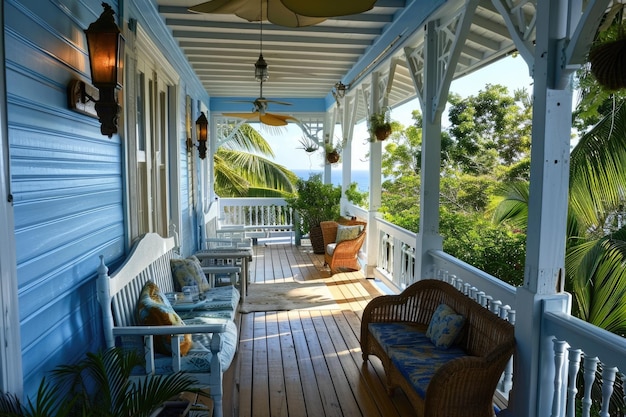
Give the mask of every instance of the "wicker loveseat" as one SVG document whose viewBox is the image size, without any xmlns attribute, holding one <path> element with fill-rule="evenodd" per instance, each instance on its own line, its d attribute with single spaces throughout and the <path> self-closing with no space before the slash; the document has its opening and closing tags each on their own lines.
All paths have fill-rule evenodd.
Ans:
<svg viewBox="0 0 626 417">
<path fill-rule="evenodd" d="M 396 387 L 400 387 L 406 394 L 419 416 L 434 417 L 469 417 L 494 416 L 493 397 L 498 381 L 515 349 L 514 327 L 445 282 L 434 280 L 422 280 L 410 286 L 398 295 L 386 295 L 375 298 L 366 307 L 363 313 L 361 332 L 361 345 L 364 362 L 370 354 L 380 358 L 387 378 L 387 388 L 390 396 Z M 452 346 L 446 349 L 437 348 L 426 334 L 431 319 L 441 303 L 450 307 L 465 320 Z"/>
<path fill-rule="evenodd" d="M 353 270 L 359 270 L 360 266 L 358 262 L 358 254 L 365 240 L 366 234 L 366 222 L 345 219 L 339 222 L 331 221 L 324 221 L 320 223 L 324 244 L 324 263 L 329 266 L 332 275 L 342 269 Z M 347 240 L 341 237 L 343 231 L 347 232 Z M 354 231 L 346 230 L 355 227 Z"/>
</svg>

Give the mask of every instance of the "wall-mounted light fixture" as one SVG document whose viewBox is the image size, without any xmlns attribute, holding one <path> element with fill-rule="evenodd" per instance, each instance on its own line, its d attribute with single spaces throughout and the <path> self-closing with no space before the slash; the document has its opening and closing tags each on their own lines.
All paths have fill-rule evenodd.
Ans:
<svg viewBox="0 0 626 417">
<path fill-rule="evenodd" d="M 205 159 L 207 150 L 208 128 L 208 121 L 203 111 L 201 113 L 196 122 L 196 126 L 198 145 L 198 149 L 200 159 Z"/>
<path fill-rule="evenodd" d="M 334 87 L 335 87 L 335 93 L 338 98 L 342 98 L 345 97 L 346 92 L 349 87 L 341 82 L 337 82 Z"/>
<path fill-rule="evenodd" d="M 81 81 L 74 81 L 70 84 L 69 95 L 70 107 L 78 111 L 93 115 L 86 104 L 91 101 L 95 104 L 95 112 L 101 124 L 101 133 L 110 137 L 117 132 L 117 121 L 120 108 L 117 101 L 117 89 L 122 87 L 123 77 L 124 38 L 114 19 L 114 12 L 108 3 L 102 3 L 104 10 L 98 19 L 85 30 L 88 48 L 92 83 L 98 91 L 97 98 L 93 94 L 95 89 Z"/>
<path fill-rule="evenodd" d="M 341 106 L 341 99 L 343 99 L 349 86 L 347 86 L 341 82 L 337 82 L 334 86 L 334 87 L 331 91 L 333 96 L 336 100 L 337 106 Z"/>
</svg>

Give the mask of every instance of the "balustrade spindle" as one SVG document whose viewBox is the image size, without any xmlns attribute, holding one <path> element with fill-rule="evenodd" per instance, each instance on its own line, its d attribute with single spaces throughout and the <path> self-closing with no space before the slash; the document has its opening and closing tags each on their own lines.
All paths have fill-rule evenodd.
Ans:
<svg viewBox="0 0 626 417">
<path fill-rule="evenodd" d="M 567 342 L 563 341 L 553 340 L 555 372 L 554 379 L 554 390 L 551 417 L 561 417 L 562 404 L 561 404 L 563 384 L 563 366 L 565 359 L 565 355 L 567 344 Z"/>
<path fill-rule="evenodd" d="M 502 306 L 502 302 L 499 300 L 495 300 L 491 302 L 491 312 L 499 316 L 500 314 L 500 310 Z"/>
<path fill-rule="evenodd" d="M 582 350 L 578 349 L 574 349 L 570 348 L 569 351 L 568 384 L 568 394 L 566 406 L 567 406 L 567 417 L 575 417 L 575 408 L 576 395 L 578 391 L 576 382 L 578 373 L 580 368 L 580 363 L 582 354 Z"/>
<path fill-rule="evenodd" d="M 514 325 L 515 325 L 516 314 L 516 310 L 511 309 L 508 313 L 508 317 L 507 318 L 510 323 Z"/>
<path fill-rule="evenodd" d="M 582 402 L 582 417 L 590 417 L 590 411 L 592 404 L 591 393 L 593 384 L 594 384 L 597 367 L 599 361 L 597 357 L 590 357 L 584 356 L 583 364 L 584 370 L 583 374 L 584 386 L 584 392 Z"/>
<path fill-rule="evenodd" d="M 478 291 L 476 295 L 477 302 L 481 305 L 481 306 L 486 307 L 486 295 L 484 291 Z"/>
<path fill-rule="evenodd" d="M 600 417 L 610 417 L 609 410 L 610 399 L 613 393 L 616 373 L 618 369 L 615 367 L 603 367 L 602 372 L 602 402 L 600 414 Z"/>
</svg>

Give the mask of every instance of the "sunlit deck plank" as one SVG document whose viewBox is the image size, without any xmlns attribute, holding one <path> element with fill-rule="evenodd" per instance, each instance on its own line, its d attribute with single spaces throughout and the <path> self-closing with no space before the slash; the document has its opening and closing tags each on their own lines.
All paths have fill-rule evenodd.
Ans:
<svg viewBox="0 0 626 417">
<path fill-rule="evenodd" d="M 310 417 L 342 416 L 367 417 L 410 417 L 415 415 L 402 391 L 389 398 L 384 385 L 384 374 L 380 362 L 375 357 L 364 365 L 359 344 L 360 330 L 360 314 L 369 300 L 381 292 L 358 272 L 343 272 L 330 276 L 328 269 L 323 266 L 323 256 L 314 254 L 311 250 L 289 245 L 255 246 L 255 256 L 250 275 L 252 282 L 319 281 L 326 283 L 342 310 L 306 310 L 283 312 L 259 312 L 240 315 L 240 332 L 241 342 L 234 363 L 226 374 L 235 382 L 232 395 L 225 395 L 225 417 L 271 416 Z M 237 373 L 234 377 L 227 374 Z"/>
</svg>

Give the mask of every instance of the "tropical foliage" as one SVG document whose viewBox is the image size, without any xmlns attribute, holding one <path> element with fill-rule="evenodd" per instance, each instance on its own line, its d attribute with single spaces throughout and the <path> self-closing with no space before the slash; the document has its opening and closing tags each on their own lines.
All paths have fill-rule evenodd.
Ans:
<svg viewBox="0 0 626 417">
<path fill-rule="evenodd" d="M 452 95 L 449 116 L 450 127 L 441 134 L 442 162 L 440 185 L 440 232 L 444 238 L 444 251 L 514 285 L 522 284 L 525 252 L 525 235 L 519 227 L 504 227 L 493 225 L 486 214 L 489 207 L 490 198 L 501 182 L 514 178 L 528 178 L 528 155 L 530 147 L 530 124 L 531 110 L 529 96 L 522 91 L 517 92 L 511 97 L 505 87 L 498 85 L 487 85 L 478 95 L 461 100 L 459 96 Z M 383 183 L 383 206 L 381 210 L 388 221 L 417 233 L 419 226 L 419 202 L 415 200 L 420 193 L 421 147 L 422 117 L 418 111 L 413 111 L 413 118 L 416 123 L 396 133 L 386 145 L 383 157 L 383 176 L 388 179 Z"/>
<path fill-rule="evenodd" d="M 228 138 L 217 150 L 214 156 L 215 188 L 217 195 L 224 197 L 284 197 L 294 192 L 297 177 L 294 173 L 282 166 L 272 161 L 274 154 L 269 144 L 251 124 L 243 124 L 237 128 L 233 125 L 224 125 L 221 134 L 223 138 Z"/>
<path fill-rule="evenodd" d="M 0 417 L 52 417 L 81 416 L 104 417 L 148 417 L 166 401 L 186 390 L 190 390 L 195 381 L 191 378 L 181 373 L 151 376 L 142 381 L 134 382 L 129 378 L 134 367 L 142 365 L 143 359 L 135 351 L 123 351 L 119 349 L 112 349 L 99 353 L 88 353 L 86 357 L 74 365 L 64 365 L 55 369 L 50 380 L 43 379 L 39 387 L 36 398 L 23 403 L 13 394 L 0 394 Z"/>
<path fill-rule="evenodd" d="M 597 326 L 621 335 L 626 335 L 626 245 L 626 216 L 624 205 L 626 197 L 626 103 L 622 102 L 611 114 L 606 116 L 588 132 L 582 136 L 570 155 L 570 176 L 568 221 L 567 225 L 566 270 L 567 275 L 566 288 L 574 295 L 574 314 Z M 508 222 L 519 227 L 525 227 L 528 214 L 528 183 L 515 183 L 503 188 L 502 199 L 494 214 L 494 220 L 498 222 Z"/>
</svg>

